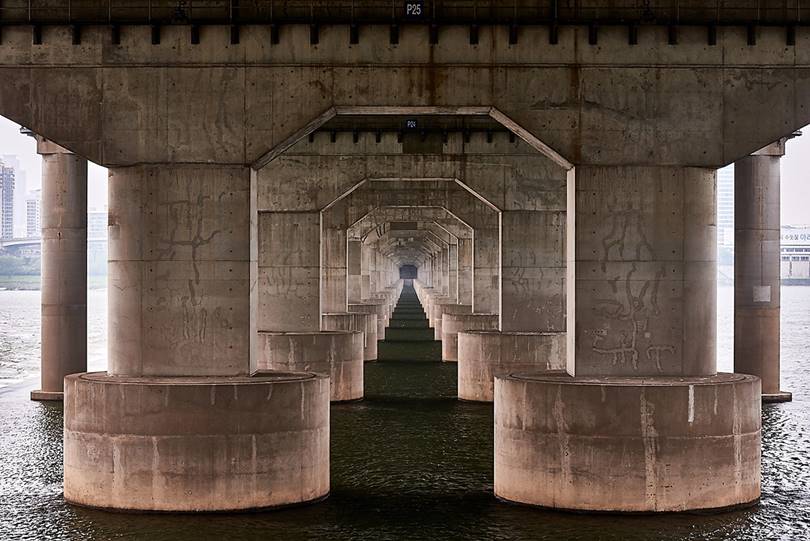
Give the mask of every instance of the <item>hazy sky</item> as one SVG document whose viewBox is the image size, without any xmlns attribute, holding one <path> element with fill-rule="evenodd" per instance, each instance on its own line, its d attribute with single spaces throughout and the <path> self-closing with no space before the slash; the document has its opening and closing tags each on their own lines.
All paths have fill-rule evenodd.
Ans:
<svg viewBox="0 0 810 541">
<path fill-rule="evenodd" d="M 782 224 L 789 225 L 810 224 L 810 129 L 805 129 L 806 135 L 790 141 L 787 147 L 787 153 L 782 162 L 781 206 Z M 35 141 L 30 137 L 20 134 L 18 125 L 0 116 L 0 155 L 16 155 L 25 174 L 27 191 L 40 188 L 41 180 L 40 157 L 36 154 Z M 107 202 L 107 182 L 106 169 L 92 164 L 89 168 L 88 191 L 90 208 L 102 208 Z M 19 200 L 23 201 L 26 194 L 19 194 Z"/>
</svg>

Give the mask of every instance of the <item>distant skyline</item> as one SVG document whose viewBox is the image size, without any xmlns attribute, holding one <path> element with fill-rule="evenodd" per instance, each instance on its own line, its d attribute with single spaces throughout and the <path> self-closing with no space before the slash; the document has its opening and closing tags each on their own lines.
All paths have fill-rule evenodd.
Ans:
<svg viewBox="0 0 810 541">
<path fill-rule="evenodd" d="M 810 127 L 804 130 L 807 135 L 788 141 L 786 156 L 782 159 L 781 178 L 781 221 L 783 225 L 803 225 L 810 224 Z M 20 165 L 25 174 L 26 193 L 41 188 L 41 162 L 36 150 L 35 140 L 19 133 L 19 125 L 5 118 L 0 115 L 0 155 L 16 155 Z M 88 170 L 88 204 L 90 208 L 100 208 L 107 204 L 107 174 L 106 169 L 90 162 Z"/>
</svg>

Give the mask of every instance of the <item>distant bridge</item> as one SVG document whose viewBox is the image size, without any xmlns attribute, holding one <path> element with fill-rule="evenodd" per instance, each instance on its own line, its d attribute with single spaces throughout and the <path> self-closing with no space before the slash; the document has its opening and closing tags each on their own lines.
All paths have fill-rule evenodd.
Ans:
<svg viewBox="0 0 810 541">
<path fill-rule="evenodd" d="M 0 251 L 6 251 L 13 254 L 17 254 L 23 251 L 35 248 L 39 248 L 42 240 L 41 237 L 28 237 L 24 238 L 0 239 Z M 95 237 L 91 238 L 88 238 L 88 248 L 95 247 L 101 244 L 105 244 L 107 241 L 107 237 Z"/>
</svg>

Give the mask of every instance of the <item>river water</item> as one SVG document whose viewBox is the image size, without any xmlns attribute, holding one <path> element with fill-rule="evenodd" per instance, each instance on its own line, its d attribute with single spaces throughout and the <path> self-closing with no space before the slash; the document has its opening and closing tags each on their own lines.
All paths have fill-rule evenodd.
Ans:
<svg viewBox="0 0 810 541">
<path fill-rule="evenodd" d="M 61 498 L 62 407 L 27 400 L 28 381 L 37 374 L 40 294 L 35 291 L 0 291 L 0 386 L 0 498 L 0 539 L 127 539 L 176 540 L 273 538 L 287 540 L 319 538 L 338 539 L 556 539 L 653 540 L 700 539 L 789 540 L 810 538 L 810 366 L 805 361 L 810 344 L 810 287 L 785 287 L 782 291 L 782 337 L 783 388 L 794 393 L 793 403 L 763 406 L 763 492 L 761 504 L 750 509 L 715 515 L 614 516 L 558 513 L 505 504 L 492 497 L 492 406 L 457 401 L 455 365 L 439 363 L 378 362 L 366 365 L 366 400 L 332 407 L 332 495 L 317 505 L 265 513 L 194 516 L 117 514 L 71 507 Z M 105 369 L 106 290 L 93 290 L 88 297 L 89 368 Z M 718 364 L 723 371 L 732 369 L 732 289 L 724 286 L 719 290 Z"/>
</svg>

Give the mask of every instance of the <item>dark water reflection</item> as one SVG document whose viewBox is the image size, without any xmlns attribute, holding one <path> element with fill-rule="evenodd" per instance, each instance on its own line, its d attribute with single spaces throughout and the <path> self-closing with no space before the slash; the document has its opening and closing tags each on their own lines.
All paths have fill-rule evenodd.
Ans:
<svg viewBox="0 0 810 541">
<path fill-rule="evenodd" d="M 461 539 L 605 539 L 638 540 L 661 539 L 807 539 L 810 528 L 810 474 L 807 467 L 810 439 L 805 402 L 766 407 L 764 414 L 763 455 L 763 500 L 757 508 L 722 515 L 596 516 L 548 512 L 501 503 L 492 497 L 492 406 L 460 402 L 455 399 L 455 365 L 435 363 L 375 363 L 366 366 L 367 400 L 332 407 L 332 495 L 320 504 L 270 513 L 192 516 L 117 514 L 70 507 L 61 498 L 61 407 L 29 402 L 23 393 L 6 390 L 0 397 L 0 539 L 147 539 L 151 540 L 232 539 Z"/>
</svg>

